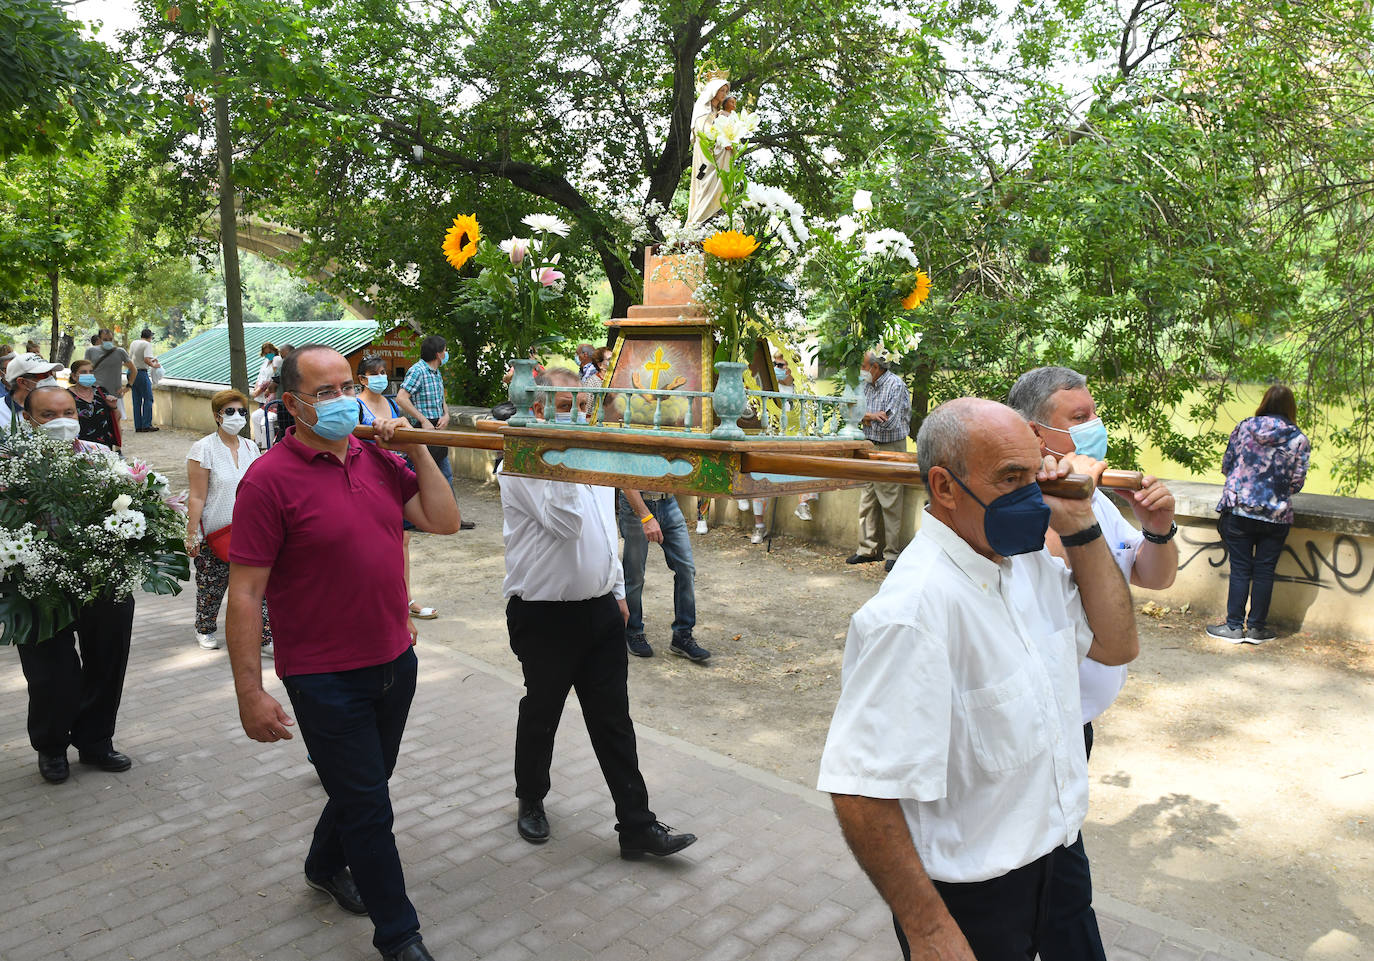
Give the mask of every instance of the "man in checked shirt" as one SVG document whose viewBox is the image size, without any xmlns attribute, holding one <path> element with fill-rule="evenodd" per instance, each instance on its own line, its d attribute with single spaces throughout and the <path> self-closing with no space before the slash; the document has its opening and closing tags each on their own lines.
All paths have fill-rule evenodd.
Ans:
<svg viewBox="0 0 1374 961">
<path fill-rule="evenodd" d="M 906 451 L 910 422 L 910 394 L 902 380 L 891 372 L 887 359 L 870 351 L 865 354 L 859 369 L 866 411 L 860 422 L 864 434 L 879 450 Z M 850 565 L 879 561 L 886 555 L 885 570 L 891 571 L 900 551 L 899 540 L 902 516 L 903 485 L 894 483 L 869 483 L 861 491 L 859 519 L 860 539 L 857 551 L 845 561 Z"/>
</svg>

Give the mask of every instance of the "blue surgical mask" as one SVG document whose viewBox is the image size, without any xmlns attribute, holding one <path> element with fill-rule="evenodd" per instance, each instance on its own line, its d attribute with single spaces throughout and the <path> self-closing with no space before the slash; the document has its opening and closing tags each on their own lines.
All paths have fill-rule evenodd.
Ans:
<svg viewBox="0 0 1374 961">
<path fill-rule="evenodd" d="M 108 351 L 113 350 L 115 345 L 112 341 L 101 341 L 101 349 L 104 351 Z"/>
<path fill-rule="evenodd" d="M 862 369 L 859 373 L 859 379 L 861 384 L 866 385 L 870 384 L 872 381 L 872 374 L 866 369 Z"/>
<path fill-rule="evenodd" d="M 331 441 L 341 440 L 350 435 L 359 422 L 359 404 L 355 398 L 343 397 L 312 406 L 302 399 L 302 403 L 314 409 L 317 415 L 317 422 L 313 425 L 307 425 L 317 435 L 323 439 Z"/>
<path fill-rule="evenodd" d="M 787 368 L 783 365 L 775 365 L 775 371 L 779 379 L 785 379 L 787 375 Z"/>
<path fill-rule="evenodd" d="M 1104 424 L 1100 418 L 1095 418 L 1089 421 L 1071 426 L 1068 431 L 1074 443 L 1076 452 L 1100 461 L 1105 460 L 1108 452 L 1108 435 Z"/>
<path fill-rule="evenodd" d="M 377 374 L 373 375 L 368 375 L 366 379 L 368 388 L 374 392 L 380 394 L 384 393 L 389 384 L 389 377 L 385 374 Z"/>
<path fill-rule="evenodd" d="M 1033 482 L 999 497 L 990 504 L 984 504 L 953 471 L 948 473 L 984 510 L 984 533 L 990 547 L 995 553 L 1004 557 L 1036 552 L 1043 548 L 1051 516 L 1050 508 L 1045 504 L 1038 484 Z"/>
<path fill-rule="evenodd" d="M 96 383 L 96 378 L 93 374 L 83 373 L 77 377 L 79 385 L 85 387 L 93 387 Z"/>
<path fill-rule="evenodd" d="M 440 359 L 440 365 L 447 363 L 449 358 L 449 352 L 446 350 Z"/>
</svg>

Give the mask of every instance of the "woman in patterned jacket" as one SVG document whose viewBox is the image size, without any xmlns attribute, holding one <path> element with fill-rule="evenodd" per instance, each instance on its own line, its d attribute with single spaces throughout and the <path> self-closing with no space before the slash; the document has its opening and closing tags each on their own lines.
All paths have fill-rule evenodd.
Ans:
<svg viewBox="0 0 1374 961">
<path fill-rule="evenodd" d="M 1206 628 L 1209 635 L 1235 643 L 1261 643 L 1277 636 L 1266 625 L 1276 566 L 1294 517 L 1292 498 L 1304 486 L 1310 454 L 1310 441 L 1296 425 L 1296 403 L 1291 389 L 1276 383 L 1266 391 L 1254 416 L 1241 422 L 1232 432 L 1222 465 L 1226 478 L 1223 494 L 1217 508 L 1221 515 L 1217 526 L 1231 558 L 1226 622 Z M 1248 623 L 1246 617 L 1247 597 L 1249 601 Z"/>
</svg>

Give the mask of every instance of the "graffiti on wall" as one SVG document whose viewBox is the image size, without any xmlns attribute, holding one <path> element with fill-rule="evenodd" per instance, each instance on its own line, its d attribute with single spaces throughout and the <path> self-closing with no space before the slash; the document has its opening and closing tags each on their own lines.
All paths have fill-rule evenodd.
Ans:
<svg viewBox="0 0 1374 961">
<path fill-rule="evenodd" d="M 1348 594 L 1363 595 L 1374 586 L 1374 562 L 1365 565 L 1360 539 L 1347 533 L 1334 536 L 1327 550 L 1313 540 L 1306 540 L 1297 546 L 1291 538 L 1285 545 L 1276 570 L 1275 581 L 1327 589 L 1338 588 Z M 1179 528 L 1180 572 L 1196 561 L 1214 568 L 1224 568 L 1228 562 L 1227 548 L 1219 536 L 1194 533 L 1195 529 Z"/>
</svg>

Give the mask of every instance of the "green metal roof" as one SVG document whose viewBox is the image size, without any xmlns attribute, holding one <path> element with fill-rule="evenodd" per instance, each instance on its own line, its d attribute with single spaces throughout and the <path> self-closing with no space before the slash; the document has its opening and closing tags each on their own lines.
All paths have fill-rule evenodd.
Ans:
<svg viewBox="0 0 1374 961">
<path fill-rule="evenodd" d="M 244 333 L 248 364 L 247 376 L 250 382 L 257 376 L 260 360 L 259 351 L 262 342 L 270 342 L 279 347 L 283 345 L 325 344 L 346 355 L 373 342 L 379 334 L 379 324 L 372 320 L 344 320 L 327 323 L 244 323 Z M 170 378 L 226 385 L 231 382 L 228 334 L 227 326 L 220 326 L 207 331 L 158 356 L 166 377 Z"/>
</svg>

